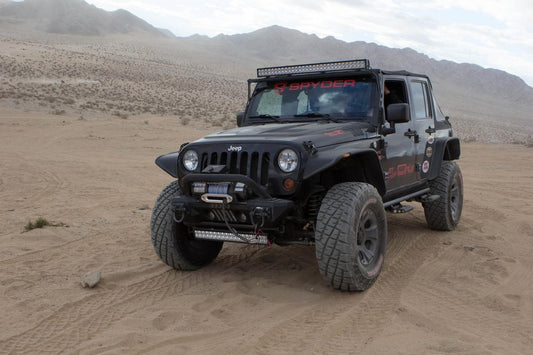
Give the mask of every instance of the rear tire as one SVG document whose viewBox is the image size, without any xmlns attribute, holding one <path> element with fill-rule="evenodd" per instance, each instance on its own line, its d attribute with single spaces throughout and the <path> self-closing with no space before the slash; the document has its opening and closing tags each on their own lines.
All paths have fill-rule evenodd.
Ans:
<svg viewBox="0 0 533 355">
<path fill-rule="evenodd" d="M 430 188 L 430 194 L 435 195 L 440 195 L 440 198 L 432 202 L 423 203 L 424 211 L 426 220 L 429 227 L 434 230 L 449 231 L 455 229 L 461 217 L 463 201 L 463 178 L 459 167 L 456 162 L 447 161 L 443 161 L 440 170 L 439 176 L 435 179 L 429 182 Z"/>
<path fill-rule="evenodd" d="M 195 270 L 212 262 L 218 256 L 224 242 L 198 240 L 194 239 L 186 226 L 182 223 L 175 223 L 173 216 L 173 210 L 171 204 L 172 199 L 182 194 L 177 180 L 165 187 L 157 199 L 152 213 L 151 222 L 151 239 L 156 253 L 163 262 L 172 267 L 178 270 Z"/>
<path fill-rule="evenodd" d="M 317 259 L 320 272 L 329 284 L 336 289 L 348 291 L 362 291 L 367 289 L 375 282 L 381 271 L 385 255 L 387 235 L 387 228 L 386 217 L 381 197 L 373 186 L 365 183 L 352 182 L 338 184 L 332 187 L 323 199 L 317 219 L 315 238 Z"/>
</svg>

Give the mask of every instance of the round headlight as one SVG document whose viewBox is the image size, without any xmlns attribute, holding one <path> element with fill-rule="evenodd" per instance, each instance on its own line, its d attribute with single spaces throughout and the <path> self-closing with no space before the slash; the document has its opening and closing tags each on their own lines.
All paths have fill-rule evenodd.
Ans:
<svg viewBox="0 0 533 355">
<path fill-rule="evenodd" d="M 198 154 L 193 150 L 187 150 L 183 156 L 183 164 L 186 169 L 190 171 L 194 171 L 198 166 L 199 159 L 198 158 Z"/>
<path fill-rule="evenodd" d="M 278 165 L 280 169 L 284 172 L 289 173 L 295 171 L 297 167 L 298 163 L 298 156 L 296 152 L 294 150 L 290 149 L 284 149 L 279 153 L 278 158 Z"/>
</svg>

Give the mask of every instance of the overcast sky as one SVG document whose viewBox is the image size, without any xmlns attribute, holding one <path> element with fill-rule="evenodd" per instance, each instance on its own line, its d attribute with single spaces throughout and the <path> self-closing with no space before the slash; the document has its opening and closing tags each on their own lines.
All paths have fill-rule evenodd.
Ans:
<svg viewBox="0 0 533 355">
<path fill-rule="evenodd" d="M 106 10 L 126 9 L 157 27 L 166 28 L 178 36 L 188 36 L 194 34 L 209 35 L 246 33 L 271 25 L 276 25 L 299 30 L 305 33 L 314 33 L 320 37 L 332 36 L 343 41 L 359 41 L 372 42 L 392 48 L 409 47 L 433 58 L 478 64 L 484 67 L 501 69 L 519 76 L 533 87 L 533 3 L 529 0 L 333 0 L 273 0 L 261 1 L 239 0 L 85 0 Z"/>
</svg>

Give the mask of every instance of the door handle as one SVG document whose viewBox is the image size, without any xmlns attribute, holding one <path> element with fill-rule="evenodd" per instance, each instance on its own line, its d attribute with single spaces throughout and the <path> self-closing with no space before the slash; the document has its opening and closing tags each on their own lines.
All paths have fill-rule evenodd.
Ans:
<svg viewBox="0 0 533 355">
<path fill-rule="evenodd" d="M 409 129 L 403 134 L 406 136 L 410 138 L 413 137 L 417 136 L 417 132 L 415 131 L 411 131 L 413 130 Z"/>
<path fill-rule="evenodd" d="M 413 131 L 410 129 L 409 129 L 403 134 L 406 136 L 410 138 L 414 137 L 414 143 L 419 143 L 420 141 L 419 135 L 418 135 L 417 131 Z"/>
</svg>

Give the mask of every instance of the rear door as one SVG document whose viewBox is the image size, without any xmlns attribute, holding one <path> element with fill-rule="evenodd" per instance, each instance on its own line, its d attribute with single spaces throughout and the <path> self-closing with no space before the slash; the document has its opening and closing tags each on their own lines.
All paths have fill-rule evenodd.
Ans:
<svg viewBox="0 0 533 355">
<path fill-rule="evenodd" d="M 434 142 L 434 114 L 433 103 L 429 83 L 427 78 L 419 77 L 410 77 L 409 82 L 409 91 L 411 103 L 411 116 L 413 123 L 414 130 L 416 134 L 414 138 L 415 162 L 417 179 L 424 179 L 427 175 L 434 150 L 433 144 Z"/>
</svg>

